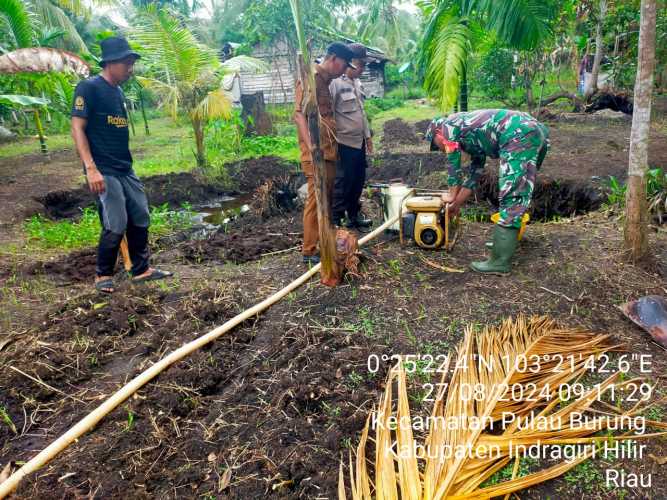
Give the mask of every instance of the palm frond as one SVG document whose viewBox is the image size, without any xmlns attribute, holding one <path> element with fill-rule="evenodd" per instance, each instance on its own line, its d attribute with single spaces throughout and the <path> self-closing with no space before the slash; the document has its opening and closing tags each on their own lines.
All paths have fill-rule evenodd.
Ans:
<svg viewBox="0 0 667 500">
<path fill-rule="evenodd" d="M 408 402 L 405 366 L 401 362 L 390 370 L 385 391 L 373 418 L 367 421 L 357 450 L 356 467 L 350 466 L 350 488 L 353 499 L 370 500 L 373 489 L 376 499 L 485 499 L 510 494 L 560 475 L 593 455 L 599 445 L 609 440 L 646 439 L 665 432 L 611 435 L 620 419 L 640 414 L 652 405 L 637 403 L 629 410 L 604 402 L 603 397 L 613 388 L 617 394 L 642 381 L 638 378 L 623 381 L 619 371 L 600 383 L 577 392 L 571 399 L 561 399 L 561 389 L 581 381 L 587 370 L 587 363 L 618 347 L 606 335 L 595 335 L 579 329 L 564 329 L 548 318 L 519 318 L 515 321 L 507 320 L 498 328 L 487 328 L 481 332 L 467 329 L 448 379 L 449 369 L 445 368 L 441 388 L 429 417 L 429 433 L 420 445 L 412 435 L 412 419 Z M 522 477 L 515 477 L 495 485 L 483 487 L 483 482 L 515 459 L 519 460 L 531 447 L 578 445 L 573 461 L 565 461 Z M 369 474 L 365 457 L 370 421 L 376 424 L 374 478 Z M 667 424 L 647 421 L 645 425 L 665 431 Z M 577 425 L 580 416 L 586 416 L 588 425 Z M 504 415 L 513 415 L 514 421 L 504 422 Z M 396 403 L 392 400 L 395 385 L 397 389 Z M 521 360 L 536 363 L 530 367 Z"/>
<path fill-rule="evenodd" d="M 83 17 L 87 18 L 91 13 L 91 9 L 81 0 L 53 0 L 51 1 L 60 8 L 69 12 L 76 16 Z"/>
<path fill-rule="evenodd" d="M 220 66 L 215 52 L 201 44 L 187 27 L 177 18 L 165 9 L 160 9 L 150 6 L 139 13 L 137 25 L 132 31 L 131 38 L 142 46 L 145 63 L 158 73 L 168 82 L 192 83 L 199 79 L 202 73 L 215 70 Z"/>
<path fill-rule="evenodd" d="M 229 59 L 222 63 L 221 67 L 224 73 L 236 72 L 253 73 L 260 73 L 269 71 L 270 67 L 267 63 L 259 59 L 248 56 L 240 55 Z"/>
<path fill-rule="evenodd" d="M 550 32 L 550 26 L 549 21 L 557 10 L 542 0 L 479 0 L 477 8 L 487 16 L 487 24 L 488 28 L 495 31 L 501 39 L 514 48 L 524 50 L 534 49 Z"/>
<path fill-rule="evenodd" d="M 165 107 L 173 120 L 177 119 L 179 103 L 180 101 L 178 86 L 169 84 L 157 79 L 138 76 L 135 76 L 136 80 L 145 88 L 149 89 L 155 93 L 158 99 L 159 104 L 158 107 Z"/>
<path fill-rule="evenodd" d="M 88 54 L 89 50 L 72 21 L 70 19 L 60 7 L 49 0 L 29 0 L 36 14 L 47 27 L 51 28 L 60 29 L 66 33 L 66 38 L 71 44 L 74 49 L 84 54 Z"/>
<path fill-rule="evenodd" d="M 16 48 L 22 48 L 34 46 L 35 36 L 32 24 L 30 13 L 27 9 L 25 3 L 20 0 L 0 0 L 0 17 L 4 18 L 5 22 L 9 29 Z"/>
<path fill-rule="evenodd" d="M 422 62 L 426 68 L 424 83 L 427 92 L 438 100 L 440 108 L 443 112 L 449 112 L 456 102 L 459 92 L 462 75 L 467 64 L 468 55 L 472 49 L 472 32 L 467 19 L 461 18 L 449 11 L 438 11 L 433 13 L 433 18 L 428 24 L 424 42 Z"/>
<path fill-rule="evenodd" d="M 192 112 L 193 117 L 204 122 L 211 119 L 221 118 L 228 119 L 231 117 L 232 104 L 226 92 L 221 89 L 216 89 L 216 90 L 209 92 L 203 100 L 196 106 Z"/>
</svg>

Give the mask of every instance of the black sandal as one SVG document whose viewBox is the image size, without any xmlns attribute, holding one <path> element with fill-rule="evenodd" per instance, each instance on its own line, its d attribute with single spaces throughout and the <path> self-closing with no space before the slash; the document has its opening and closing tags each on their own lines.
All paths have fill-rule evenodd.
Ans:
<svg viewBox="0 0 667 500">
<path fill-rule="evenodd" d="M 138 278 L 133 278 L 132 281 L 134 283 L 140 283 L 159 280 L 173 276 L 173 273 L 168 271 L 163 271 L 159 269 L 154 269 L 149 275 L 144 277 Z"/>
<path fill-rule="evenodd" d="M 109 278 L 108 279 L 100 280 L 95 282 L 95 289 L 101 293 L 110 294 L 114 292 L 115 290 L 113 279 Z"/>
</svg>

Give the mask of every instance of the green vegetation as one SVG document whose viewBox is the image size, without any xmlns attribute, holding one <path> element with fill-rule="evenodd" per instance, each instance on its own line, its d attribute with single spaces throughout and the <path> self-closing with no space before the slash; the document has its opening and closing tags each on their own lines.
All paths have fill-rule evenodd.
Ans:
<svg viewBox="0 0 667 500">
<path fill-rule="evenodd" d="M 38 249 L 60 248 L 65 249 L 76 249 L 96 245 L 101 229 L 98 214 L 96 208 L 85 208 L 79 221 L 64 220 L 60 221 L 51 221 L 37 214 L 25 222 L 24 226 L 29 246 Z M 151 223 L 150 232 L 153 237 L 162 236 L 190 226 L 192 217 L 188 207 L 180 211 L 172 211 L 166 206 L 154 207 L 151 211 Z"/>
<path fill-rule="evenodd" d="M 0 405 L 0 420 L 6 425 L 15 433 L 17 433 L 17 430 L 5 406 Z"/>
<path fill-rule="evenodd" d="M 646 177 L 646 187 L 648 208 L 651 214 L 661 221 L 667 219 L 667 171 L 660 168 L 656 168 L 648 171 Z M 611 175 L 606 183 L 607 195 L 606 207 L 611 208 L 623 208 L 625 205 L 627 186 Z"/>
<path fill-rule="evenodd" d="M 515 460 L 512 460 L 504 467 L 487 479 L 481 486 L 482 487 L 492 486 L 503 482 L 512 479 L 515 462 Z M 537 460 L 529 457 L 524 457 L 520 459 L 518 472 L 517 475 L 518 478 L 523 477 L 531 473 L 532 469 L 538 464 Z"/>
<path fill-rule="evenodd" d="M 567 472 L 564 476 L 565 481 L 580 491 L 591 492 L 605 486 L 603 474 L 593 461 L 586 460 Z"/>
</svg>

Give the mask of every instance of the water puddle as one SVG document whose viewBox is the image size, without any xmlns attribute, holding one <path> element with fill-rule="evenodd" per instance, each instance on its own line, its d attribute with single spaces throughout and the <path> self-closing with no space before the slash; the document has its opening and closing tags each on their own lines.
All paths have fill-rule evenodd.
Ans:
<svg viewBox="0 0 667 500">
<path fill-rule="evenodd" d="M 202 225 L 219 227 L 227 224 L 250 210 L 248 203 L 252 196 L 241 196 L 239 197 L 225 197 L 217 199 L 203 205 L 199 205 L 193 208 L 193 223 Z"/>
</svg>

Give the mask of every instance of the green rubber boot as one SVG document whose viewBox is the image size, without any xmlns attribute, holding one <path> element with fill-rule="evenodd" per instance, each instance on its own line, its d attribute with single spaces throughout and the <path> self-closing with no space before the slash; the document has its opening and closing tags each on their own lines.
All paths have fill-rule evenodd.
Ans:
<svg viewBox="0 0 667 500">
<path fill-rule="evenodd" d="M 471 263 L 471 268 L 475 271 L 482 273 L 501 275 L 508 275 L 511 271 L 511 261 L 518 245 L 518 238 L 519 228 L 507 228 L 502 226 L 496 225 L 494 229 L 493 238 L 493 245 L 491 248 L 491 257 L 485 261 Z"/>
</svg>

